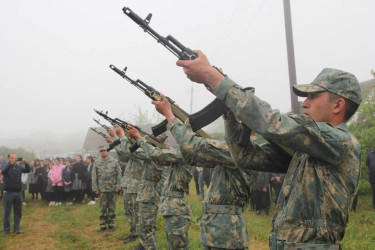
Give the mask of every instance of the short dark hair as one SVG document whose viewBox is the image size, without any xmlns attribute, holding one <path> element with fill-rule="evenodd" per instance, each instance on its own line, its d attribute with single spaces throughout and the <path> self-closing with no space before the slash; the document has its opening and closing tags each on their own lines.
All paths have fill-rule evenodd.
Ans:
<svg viewBox="0 0 375 250">
<path fill-rule="evenodd" d="M 16 154 L 14 152 L 10 152 L 9 154 L 8 152 L 8 160 L 11 154 Z"/>
<path fill-rule="evenodd" d="M 344 119 L 346 123 L 353 115 L 354 115 L 357 110 L 359 106 L 360 105 L 344 97 L 338 95 L 331 92 L 328 92 L 330 97 L 330 101 L 331 101 L 335 100 L 339 98 L 343 98 L 345 101 L 345 110 Z"/>
<path fill-rule="evenodd" d="M 87 156 L 86 159 L 89 159 L 91 162 L 92 164 L 94 161 L 92 156 Z"/>
</svg>

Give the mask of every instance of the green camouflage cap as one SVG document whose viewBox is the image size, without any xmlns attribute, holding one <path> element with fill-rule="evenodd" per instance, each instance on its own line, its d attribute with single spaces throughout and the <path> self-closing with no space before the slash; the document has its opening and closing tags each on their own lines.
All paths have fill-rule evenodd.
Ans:
<svg viewBox="0 0 375 250">
<path fill-rule="evenodd" d="M 99 151 L 106 150 L 107 150 L 107 147 L 105 145 L 101 145 L 98 147 Z"/>
<path fill-rule="evenodd" d="M 296 95 L 303 97 L 307 97 L 308 93 L 328 91 L 350 100 L 358 104 L 359 105 L 362 100 L 362 96 L 360 87 L 359 83 L 357 79 L 353 74 L 339 70 L 329 68 L 325 68 L 310 84 L 296 85 L 293 86 L 293 90 Z"/>
</svg>

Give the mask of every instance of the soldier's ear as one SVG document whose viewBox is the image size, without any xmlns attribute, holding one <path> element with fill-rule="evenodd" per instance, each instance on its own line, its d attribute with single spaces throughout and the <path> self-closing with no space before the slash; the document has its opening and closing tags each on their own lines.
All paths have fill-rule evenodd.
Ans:
<svg viewBox="0 0 375 250">
<path fill-rule="evenodd" d="M 333 113 L 335 114 L 339 114 L 337 113 L 344 112 L 345 114 L 345 109 L 346 103 L 344 98 L 338 98 L 333 101 Z"/>
</svg>

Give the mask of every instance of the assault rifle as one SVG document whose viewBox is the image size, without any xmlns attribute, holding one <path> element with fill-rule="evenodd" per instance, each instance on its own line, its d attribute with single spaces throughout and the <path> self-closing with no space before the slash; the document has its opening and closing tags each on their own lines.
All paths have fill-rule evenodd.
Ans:
<svg viewBox="0 0 375 250">
<path fill-rule="evenodd" d="M 113 143 L 109 144 L 109 147 L 107 149 L 108 152 L 112 150 L 113 148 L 121 143 L 120 140 L 115 140 Z M 90 129 L 94 131 L 96 133 L 103 137 L 105 139 L 109 137 L 105 134 L 99 131 L 94 128 L 90 127 Z"/>
<path fill-rule="evenodd" d="M 94 118 L 93 119 L 94 121 L 107 131 L 110 130 L 111 130 L 111 128 L 104 124 L 100 123 L 100 121 Z"/>
<path fill-rule="evenodd" d="M 166 145 L 162 144 L 157 138 L 150 134 L 142 130 L 137 126 L 131 124 L 118 118 L 112 118 L 107 115 L 108 112 L 104 113 L 100 111 L 94 109 L 94 111 L 108 121 L 114 126 L 114 125 L 118 125 L 123 128 L 126 133 L 126 131 L 128 126 L 131 126 L 137 129 L 142 137 L 143 137 L 149 142 L 153 145 L 163 149 L 167 149 Z M 130 151 L 132 152 L 136 151 L 139 147 L 137 143 L 133 141 L 133 145 L 130 147 Z"/>
<path fill-rule="evenodd" d="M 139 79 L 135 80 L 131 79 L 126 73 L 127 67 L 125 67 L 122 71 L 113 65 L 110 65 L 110 68 L 113 70 L 126 80 L 143 92 L 147 96 L 153 100 L 160 101 L 162 100 L 160 94 L 160 92 L 156 90 Z M 183 122 L 189 121 L 189 114 L 185 111 L 176 105 L 175 106 L 175 101 L 168 97 L 166 97 L 170 103 L 173 114 Z M 153 135 L 156 136 L 163 133 L 167 130 L 166 126 L 167 124 L 167 120 L 164 121 L 157 125 L 152 128 Z M 211 138 L 206 132 L 201 129 L 194 131 L 202 137 L 207 138 Z"/>
<path fill-rule="evenodd" d="M 137 24 L 146 32 L 156 39 L 157 42 L 161 44 L 165 47 L 181 60 L 193 60 L 198 57 L 196 53 L 189 48 L 184 46 L 176 39 L 173 36 L 169 35 L 166 37 L 161 36 L 154 30 L 149 26 L 152 16 L 151 12 L 144 20 L 129 8 L 123 7 L 123 12 Z M 190 115 L 189 118 L 191 126 L 194 132 L 213 122 L 222 115 L 229 110 L 223 102 L 216 98 L 216 99 L 209 104 L 204 108 L 202 110 Z M 247 146 L 250 136 L 251 131 L 248 127 L 243 124 L 242 127 L 242 131 L 238 143 L 241 146 Z M 217 67 L 213 66 L 216 69 L 223 75 L 226 76 Z"/>
<path fill-rule="evenodd" d="M 96 133 L 101 136 L 105 139 L 108 137 L 107 135 L 99 131 L 94 128 L 90 127 L 90 129 L 94 131 Z"/>
</svg>

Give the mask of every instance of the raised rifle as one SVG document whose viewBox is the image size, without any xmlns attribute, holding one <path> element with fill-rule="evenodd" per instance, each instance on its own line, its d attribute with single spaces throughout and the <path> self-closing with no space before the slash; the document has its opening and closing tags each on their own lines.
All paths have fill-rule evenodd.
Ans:
<svg viewBox="0 0 375 250">
<path fill-rule="evenodd" d="M 176 39 L 173 36 L 169 35 L 166 37 L 161 36 L 154 30 L 149 26 L 151 19 L 152 15 L 150 12 L 144 20 L 129 8 L 123 7 L 123 12 L 137 24 L 147 33 L 151 35 L 157 42 L 161 44 L 181 60 L 193 60 L 198 57 L 196 53 L 189 48 L 184 46 Z M 198 130 L 211 123 L 229 110 L 224 103 L 217 98 L 201 110 L 189 116 L 190 123 L 193 131 L 195 132 Z M 250 136 L 251 131 L 248 127 L 243 124 L 242 127 L 241 135 L 237 143 L 241 146 L 247 146 Z M 223 75 L 226 76 L 217 67 L 213 66 L 216 69 Z"/>
<path fill-rule="evenodd" d="M 111 128 L 104 124 L 103 124 L 98 120 L 94 118 L 93 119 L 94 121 L 107 131 L 110 130 L 111 130 Z"/>
<path fill-rule="evenodd" d="M 112 150 L 113 148 L 121 143 L 120 140 L 115 140 L 113 143 L 109 144 L 109 147 L 107 149 L 108 152 Z M 101 136 L 105 139 L 109 137 L 108 136 L 100 131 L 99 131 L 94 128 L 90 127 L 91 131 L 92 130 L 96 133 Z"/>
<path fill-rule="evenodd" d="M 137 126 L 131 124 L 118 118 L 112 118 L 107 115 L 108 112 L 104 113 L 100 111 L 94 109 L 94 111 L 108 121 L 114 126 L 114 125 L 118 125 L 124 129 L 124 130 L 126 134 L 127 126 L 131 126 L 137 129 L 141 135 L 143 137 L 149 142 L 153 145 L 166 150 L 167 146 L 166 145 L 161 143 L 157 138 L 150 134 L 144 131 Z M 130 151 L 133 152 L 137 150 L 140 147 L 136 142 L 132 141 L 130 141 L 134 144 L 130 147 Z"/>
<path fill-rule="evenodd" d="M 135 80 L 131 79 L 126 73 L 127 67 L 122 70 L 118 69 L 115 65 L 110 65 L 110 68 L 120 75 L 122 77 L 133 85 L 140 90 L 147 96 L 153 100 L 159 101 L 163 100 L 160 95 L 160 92 L 156 90 L 139 79 Z M 170 103 L 173 114 L 179 119 L 183 122 L 189 121 L 189 114 L 185 111 L 176 105 L 175 106 L 175 101 L 168 97 L 166 97 Z M 152 131 L 154 136 L 156 136 L 163 133 L 167 130 L 166 126 L 167 124 L 167 120 L 164 121 L 157 125 L 152 127 Z M 211 138 L 206 132 L 201 129 L 194 131 L 202 137 L 207 138 Z"/>
<path fill-rule="evenodd" d="M 102 136 L 105 140 L 108 136 L 102 132 L 99 131 L 94 128 L 90 127 L 90 129 L 94 131 L 96 133 L 101 136 Z"/>
</svg>

